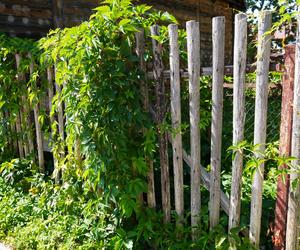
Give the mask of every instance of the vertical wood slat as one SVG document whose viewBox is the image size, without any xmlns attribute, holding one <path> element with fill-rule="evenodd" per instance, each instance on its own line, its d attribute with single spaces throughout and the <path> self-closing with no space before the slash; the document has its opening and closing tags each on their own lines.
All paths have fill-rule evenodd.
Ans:
<svg viewBox="0 0 300 250">
<path fill-rule="evenodd" d="M 292 161 L 292 166 L 290 176 L 290 187 L 288 203 L 287 225 L 286 238 L 286 249 L 293 250 L 299 249 L 299 210 L 300 188 L 299 181 L 300 149 L 300 17 L 298 14 L 297 19 L 297 35 L 296 39 L 295 72 L 294 90 L 293 113 L 292 142 L 291 156 L 295 157 L 296 159 Z M 298 180 L 298 182 L 294 182 Z"/>
<path fill-rule="evenodd" d="M 284 73 L 282 79 L 282 100 L 281 113 L 280 136 L 280 141 L 279 150 L 281 156 L 290 156 L 291 154 L 292 121 L 293 113 L 293 93 L 294 82 L 295 60 L 295 44 L 285 46 Z M 277 194 L 275 210 L 275 221 L 274 234 L 272 239 L 274 246 L 273 250 L 285 250 L 285 238 L 286 234 L 288 201 L 289 183 L 289 175 L 284 173 L 279 175 L 277 183 Z M 286 169 L 288 168 L 287 164 L 279 167 L 279 169 Z"/>
<path fill-rule="evenodd" d="M 17 156 L 18 154 L 18 142 L 16 132 L 17 134 L 16 129 L 16 120 L 15 122 L 11 116 L 11 112 L 10 114 L 10 127 L 12 135 L 12 142 L 14 151 L 16 154 Z"/>
<path fill-rule="evenodd" d="M 162 126 L 164 121 L 165 115 L 165 85 L 163 77 L 162 47 L 162 45 L 156 40 L 152 37 L 152 43 L 154 60 L 153 67 L 156 97 L 156 115 L 158 131 L 158 135 L 160 156 L 161 178 L 162 203 L 162 207 L 164 214 L 164 222 L 169 222 L 171 218 L 170 188 L 169 170 L 168 149 L 168 142 L 167 133 L 163 130 Z M 151 27 L 151 35 L 155 36 L 159 35 L 159 26 L 155 25 Z"/>
<path fill-rule="evenodd" d="M 148 158 L 150 157 L 146 156 L 145 158 L 148 168 L 147 181 L 148 185 L 147 194 L 147 202 L 149 207 L 154 208 L 156 207 L 155 186 L 154 175 L 153 161 Z M 140 69 L 144 74 L 146 78 L 146 64 L 144 59 L 145 49 L 145 37 L 144 30 L 140 30 L 136 35 L 136 51 L 137 55 L 139 58 L 139 65 Z M 140 88 L 142 97 L 143 107 L 144 110 L 147 114 L 149 111 L 149 97 L 147 79 L 145 80 L 141 80 L 141 83 Z M 144 136 L 145 136 L 147 132 L 146 128 L 143 128 L 143 132 Z"/>
<path fill-rule="evenodd" d="M 186 23 L 187 39 L 188 62 L 189 82 L 189 93 L 190 133 L 191 155 L 192 164 L 191 169 L 191 216 L 192 236 L 193 240 L 197 240 L 197 227 L 200 226 L 201 195 L 200 190 L 200 183 L 201 179 L 200 168 L 200 129 L 199 125 L 200 119 L 200 44 L 199 23 L 194 21 L 190 21 Z"/>
<path fill-rule="evenodd" d="M 43 137 L 41 127 L 39 120 L 40 111 L 39 106 L 39 102 L 37 102 L 34 107 L 34 119 L 35 123 L 36 139 L 37 146 L 38 160 L 39 169 L 41 173 L 45 173 L 45 164 L 43 148 Z M 30 53 L 28 56 L 31 61 L 30 64 L 30 74 L 31 76 L 34 72 L 34 63 L 32 60 L 32 56 Z"/>
<path fill-rule="evenodd" d="M 32 128 L 32 124 L 30 116 L 30 110 L 28 113 L 28 122 L 27 120 L 29 127 L 28 134 L 28 138 L 29 154 L 30 154 L 34 152 L 34 140 Z M 30 64 L 30 74 L 31 76 L 34 70 L 34 65 L 32 64 Z M 29 54 L 28 55 L 28 56 L 31 60 L 31 55 Z"/>
<path fill-rule="evenodd" d="M 49 66 L 47 69 L 47 73 L 48 89 L 48 102 L 49 112 L 51 127 L 51 137 L 53 137 L 52 125 L 53 126 L 54 126 L 55 120 L 55 118 L 53 114 L 52 113 L 52 103 L 54 95 L 54 84 L 53 79 L 54 81 L 53 70 L 53 66 Z M 54 165 L 54 169 L 57 169 L 58 167 L 58 161 L 56 156 L 54 155 L 53 154 Z M 57 180 L 55 181 L 59 182 L 59 180 Z M 50 144 L 49 146 L 51 146 Z"/>
<path fill-rule="evenodd" d="M 21 135 L 21 122 L 20 113 L 21 112 L 17 111 L 16 118 L 16 126 L 17 138 L 16 136 L 17 140 L 19 156 L 20 158 L 24 158 L 24 152 L 23 150 L 22 139 L 20 135 Z"/>
<path fill-rule="evenodd" d="M 247 15 L 243 13 L 235 15 L 235 26 L 234 49 L 234 64 L 233 109 L 233 145 L 237 146 L 241 142 L 244 140 L 245 108 L 245 97 L 244 93 L 245 87 L 246 58 L 247 44 Z M 242 176 L 243 158 L 243 154 L 241 151 L 237 151 L 232 162 L 232 180 L 230 200 L 229 215 L 229 231 L 233 228 L 239 226 L 240 218 L 241 194 Z"/>
<path fill-rule="evenodd" d="M 212 34 L 213 50 L 213 65 L 212 98 L 212 116 L 211 139 L 211 157 L 210 188 L 210 201 L 209 205 L 210 223 L 210 229 L 214 228 L 219 222 L 220 211 L 221 193 L 221 182 L 220 178 L 221 166 L 221 158 L 222 136 L 223 103 L 223 93 L 224 71 L 224 60 L 225 38 L 225 16 L 213 18 L 212 28 L 213 30 Z"/>
<path fill-rule="evenodd" d="M 61 96 L 62 91 L 61 86 L 56 82 L 56 78 L 55 81 L 55 87 L 56 93 L 58 96 L 58 100 L 57 98 L 58 104 L 57 116 L 58 122 L 58 130 L 60 138 L 60 143 L 62 143 L 64 145 L 65 138 L 64 127 L 64 119 L 63 104 Z M 62 171 L 59 169 L 57 168 L 59 167 L 57 163 L 56 168 L 57 166 L 55 179 L 56 183 L 59 183 L 61 176 Z M 64 159 L 65 156 L 64 147 L 63 145 L 63 148 L 59 150 L 60 156 L 59 154 L 60 159 Z M 55 75 L 56 73 L 56 66 L 55 68 Z"/>
<path fill-rule="evenodd" d="M 20 106 L 19 117 L 19 124 L 17 125 L 20 125 L 19 132 L 19 143 L 21 143 L 23 149 L 22 150 L 24 156 L 27 156 L 29 151 L 28 149 L 29 145 L 28 147 L 27 135 L 26 134 L 28 126 L 27 122 L 28 120 L 27 115 L 28 117 L 27 102 L 26 98 L 23 94 L 21 97 L 21 99 L 22 105 Z M 18 81 L 22 83 L 25 79 L 25 75 L 24 74 L 20 72 L 20 66 L 22 58 L 20 54 L 16 53 L 18 54 L 15 54 L 16 63 L 17 71 L 17 75 Z"/>
<path fill-rule="evenodd" d="M 13 142 L 14 144 L 13 137 L 13 131 L 11 129 L 12 127 L 10 125 L 10 121 L 9 112 L 7 111 L 3 111 L 2 114 L 3 114 L 3 118 L 5 121 L 5 128 L 7 132 L 7 133 L 9 136 L 8 143 L 8 147 L 11 148 L 9 149 L 13 151 L 15 150 L 14 146 Z"/>
<path fill-rule="evenodd" d="M 174 176 L 175 202 L 175 208 L 178 218 L 178 225 L 182 224 L 184 219 L 184 205 L 183 172 L 183 159 L 182 146 L 181 123 L 181 111 L 180 88 L 180 66 L 179 55 L 178 32 L 178 28 L 176 24 L 172 24 L 168 26 L 170 42 L 170 80 L 171 88 L 171 107 L 172 129 L 173 130 L 172 135 L 173 162 Z"/>
<path fill-rule="evenodd" d="M 255 106 L 255 114 L 254 137 L 254 144 L 258 146 L 258 152 L 255 153 L 255 157 L 259 159 L 263 159 L 265 150 L 266 138 L 268 94 L 268 81 L 270 58 L 271 36 L 266 33 L 271 29 L 272 19 L 272 11 L 265 11 L 260 14 L 258 22 L 258 40 L 257 63 L 256 91 Z M 262 202 L 263 183 L 264 163 L 261 163 L 255 171 L 252 184 L 251 204 L 250 223 L 249 239 L 258 249 L 259 245 L 261 226 Z"/>
</svg>

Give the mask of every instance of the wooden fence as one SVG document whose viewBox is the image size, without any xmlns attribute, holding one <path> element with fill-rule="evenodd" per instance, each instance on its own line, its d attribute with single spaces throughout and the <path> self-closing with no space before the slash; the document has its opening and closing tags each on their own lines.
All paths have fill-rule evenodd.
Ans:
<svg viewBox="0 0 300 250">
<path fill-rule="evenodd" d="M 242 174 L 244 162 L 242 149 L 236 151 L 232 161 L 232 182 L 230 198 L 221 189 L 221 172 L 222 166 L 221 159 L 224 75 L 228 69 L 224 65 L 225 17 L 214 17 L 212 35 L 213 48 L 212 87 L 211 155 L 210 163 L 212 171 L 208 172 L 201 166 L 200 151 L 200 101 L 201 97 L 199 81 L 199 77 L 205 73 L 205 69 L 200 69 L 200 45 L 199 22 L 191 21 L 186 23 L 187 41 L 188 71 L 180 70 L 180 62 L 177 24 L 173 24 L 168 27 L 169 35 L 169 60 L 170 70 L 165 70 L 162 57 L 163 47 L 156 39 L 152 38 L 153 56 L 153 72 L 149 73 L 144 60 L 145 37 L 143 30 L 136 35 L 136 52 L 140 59 L 140 68 L 150 80 L 154 82 L 156 102 L 154 106 L 150 104 L 148 89 L 148 80 L 141 81 L 141 91 L 144 109 L 152 114 L 157 125 L 161 178 L 162 209 L 164 213 L 164 221 L 168 223 L 171 219 L 171 200 L 169 158 L 168 144 L 171 143 L 173 163 L 175 208 L 177 215 L 177 226 L 183 226 L 184 222 L 185 206 L 190 208 L 191 214 L 192 238 L 197 239 L 197 227 L 200 226 L 201 200 L 200 185 L 204 186 L 210 193 L 209 211 L 210 227 L 212 229 L 219 224 L 220 208 L 228 215 L 228 231 L 240 224 L 241 206 Z M 252 184 L 251 211 L 249 233 L 249 239 L 258 248 L 261 230 L 264 171 L 263 153 L 265 149 L 268 98 L 270 53 L 271 37 L 267 32 L 271 29 L 271 12 L 266 11 L 259 17 L 258 30 L 258 46 L 256 70 L 257 75 L 256 84 L 256 92 L 254 134 L 254 143 L 259 145 L 259 150 L 256 154 L 259 163 L 255 171 Z M 247 67 L 247 15 L 242 13 L 235 16 L 234 60 L 233 71 L 233 139 L 232 144 L 237 147 L 244 139 L 245 113 L 245 78 Z M 292 162 L 295 170 L 299 164 L 300 150 L 300 42 L 299 32 L 300 25 L 298 20 L 298 27 L 296 52 L 294 108 L 292 144 L 292 155 L 298 159 Z M 289 195 L 287 223 L 286 249 L 298 249 L 298 233 L 299 185 L 292 189 L 293 181 L 298 179 L 298 172 L 294 170 L 291 174 L 291 186 Z M 181 99 L 181 80 L 184 76 L 188 78 L 189 86 L 190 148 L 190 156 L 185 150 L 182 142 Z M 38 160 L 41 172 L 45 172 L 43 153 L 43 137 L 39 120 L 39 102 L 34 106 L 34 125 L 35 129 Z M 34 141 L 33 135 L 29 133 L 12 144 L 19 156 L 23 157 L 32 152 Z M 149 207 L 156 208 L 155 185 L 153 163 L 150 159 L 145 159 L 149 167 L 147 201 Z M 167 93 L 166 78 L 170 78 L 170 86 L 172 134 L 162 129 L 166 114 Z M 49 85 L 48 94 L 50 111 L 54 92 L 58 93 L 62 91 L 61 86 L 55 84 L 55 68 L 49 67 L 47 72 Z M 26 104 L 18 115 L 12 129 L 18 133 L 22 130 L 21 124 L 32 126 L 28 108 Z M 190 202 L 188 206 L 184 204 L 184 188 L 183 171 L 184 161 L 190 168 Z M 57 115 L 58 129 L 61 139 L 65 139 L 64 103 L 58 99 L 59 105 Z M 159 35 L 159 25 L 151 28 L 152 37 Z M 65 156 L 62 149 L 55 160 L 55 164 Z M 19 74 L 17 78 L 21 80 L 26 76 Z M 17 66 L 21 55 L 16 55 Z M 59 180 L 59 170 L 55 179 Z M 23 124 L 22 118 L 27 121 Z"/>
</svg>

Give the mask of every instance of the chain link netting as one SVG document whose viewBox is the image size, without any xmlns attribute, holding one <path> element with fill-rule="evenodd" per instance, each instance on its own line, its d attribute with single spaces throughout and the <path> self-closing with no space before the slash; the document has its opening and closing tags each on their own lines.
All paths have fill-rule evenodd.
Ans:
<svg viewBox="0 0 300 250">
<path fill-rule="evenodd" d="M 280 136 L 281 107 L 281 87 L 276 87 L 269 90 L 268 104 L 267 119 L 267 143 L 272 143 L 278 141 Z M 232 137 L 233 103 L 233 88 L 225 88 L 224 93 L 224 110 L 223 133 L 223 140 L 224 148 L 228 148 L 232 142 Z M 245 123 L 244 136 L 245 140 L 249 142 L 253 142 L 254 136 L 254 128 L 255 106 L 255 89 L 246 89 L 245 108 Z"/>
</svg>

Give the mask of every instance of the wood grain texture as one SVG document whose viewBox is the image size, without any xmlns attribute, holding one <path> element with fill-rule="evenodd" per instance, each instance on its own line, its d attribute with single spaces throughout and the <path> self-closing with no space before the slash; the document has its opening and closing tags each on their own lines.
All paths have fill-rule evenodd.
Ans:
<svg viewBox="0 0 300 250">
<path fill-rule="evenodd" d="M 280 141 L 279 150 L 281 156 L 290 156 L 291 154 L 292 121 L 293 113 L 293 96 L 295 64 L 295 45 L 291 44 L 285 47 L 284 64 L 284 73 L 282 79 L 282 100 L 281 113 L 280 136 Z M 277 186 L 277 194 L 275 212 L 275 224 L 274 231 L 272 239 L 274 245 L 273 250 L 285 250 L 285 242 L 286 234 L 288 201 L 289 183 L 289 174 L 283 173 L 278 177 Z M 280 169 L 288 169 L 288 165 L 277 166 Z"/>
<path fill-rule="evenodd" d="M 300 190 L 299 180 L 300 150 L 300 17 L 298 14 L 297 19 L 297 30 L 295 64 L 295 73 L 294 90 L 293 113 L 292 141 L 291 155 L 297 159 L 292 162 L 292 166 L 290 176 L 290 186 L 288 204 L 287 224 L 286 239 L 286 249 L 293 250 L 299 249 L 299 212 Z"/>
<path fill-rule="evenodd" d="M 157 124 L 159 147 L 160 157 L 161 179 L 162 204 L 162 208 L 164 213 L 164 222 L 170 222 L 171 216 L 170 188 L 169 166 L 168 151 L 168 141 L 167 134 L 162 127 L 165 117 L 166 110 L 165 99 L 165 82 L 163 76 L 162 48 L 162 44 L 160 44 L 156 39 L 152 38 L 153 56 L 154 56 L 153 67 L 154 81 L 155 85 L 156 105 L 156 110 Z M 155 25 L 151 27 L 151 35 L 155 36 L 159 35 L 159 26 Z"/>
<path fill-rule="evenodd" d="M 41 173 L 45 173 L 45 164 L 43 148 L 43 136 L 40 121 L 39 123 L 40 110 L 39 106 L 39 102 L 34 105 L 34 119 L 35 123 L 36 139 L 37 147 L 38 159 L 38 163 L 39 169 Z M 32 61 L 32 57 L 30 53 L 28 56 L 29 57 L 31 61 L 30 66 L 30 74 L 31 76 L 34 72 L 34 62 Z"/>
<path fill-rule="evenodd" d="M 139 64 L 141 72 L 145 75 L 145 79 L 141 79 L 140 84 L 140 89 L 144 111 L 147 113 L 149 112 L 149 97 L 147 80 L 146 67 L 146 63 L 144 59 L 145 49 L 145 37 L 144 30 L 139 30 L 141 31 L 136 34 L 136 51 L 137 55 L 139 58 Z M 145 159 L 146 163 L 148 167 L 147 182 L 148 186 L 147 193 L 147 202 L 149 207 L 154 208 L 156 207 L 155 186 L 154 173 L 153 162 L 146 154 Z M 143 131 L 144 137 L 147 133 L 147 129 L 143 127 Z"/>
<path fill-rule="evenodd" d="M 65 151 L 64 144 L 65 140 L 64 121 L 64 112 L 63 107 L 64 109 L 64 104 L 61 97 L 62 91 L 61 86 L 55 81 L 55 83 L 54 83 L 57 96 L 58 105 L 57 110 L 57 116 L 58 126 L 59 138 L 61 145 L 60 144 L 59 156 L 56 167 L 56 174 L 55 179 L 56 183 L 59 183 L 61 179 L 62 175 L 62 170 L 60 169 L 59 162 L 60 159 L 64 159 L 65 155 Z M 54 65 L 54 69 L 55 75 L 56 75 L 56 68 Z M 55 76 L 55 77 L 56 80 L 56 76 Z"/>
<path fill-rule="evenodd" d="M 20 132 L 19 137 L 22 143 L 23 150 L 25 158 L 27 155 L 28 157 L 29 152 L 29 148 L 28 135 L 27 133 L 30 127 L 31 122 L 30 121 L 29 116 L 28 103 L 25 95 L 21 95 L 20 115 Z M 20 70 L 22 57 L 18 52 L 15 56 L 17 72 L 17 79 L 19 83 L 21 86 L 26 84 L 25 80 L 26 82 L 25 74 Z"/>
<path fill-rule="evenodd" d="M 234 50 L 234 73 L 233 108 L 233 145 L 237 146 L 241 142 L 244 140 L 245 109 L 245 97 L 244 93 L 245 85 L 246 60 L 247 42 L 247 15 L 243 13 L 235 15 L 235 27 Z M 241 194 L 242 177 L 243 159 L 243 154 L 241 151 L 237 151 L 234 157 L 232 164 L 232 180 L 230 200 L 229 217 L 229 231 L 233 228 L 239 226 L 240 218 Z"/>
<path fill-rule="evenodd" d="M 265 11 L 260 14 L 258 22 L 258 39 L 257 62 L 256 92 L 255 104 L 254 139 L 254 144 L 258 145 L 258 152 L 255 153 L 255 157 L 259 159 L 263 159 L 264 155 L 266 140 L 267 115 L 268 105 L 268 81 L 270 58 L 271 36 L 266 34 L 266 32 L 270 31 L 272 23 L 272 13 L 269 11 Z M 256 169 L 254 175 L 252 185 L 251 205 L 250 222 L 250 228 L 249 237 L 251 241 L 258 249 L 259 245 L 261 226 L 262 202 L 264 163 L 261 163 Z"/>
<path fill-rule="evenodd" d="M 175 203 L 175 208 L 178 218 L 177 224 L 182 225 L 184 218 L 184 205 L 183 172 L 182 145 L 181 124 L 181 115 L 180 82 L 180 66 L 179 55 L 178 32 L 178 27 L 174 24 L 168 25 L 170 44 L 170 67 L 171 101 L 171 108 L 172 130 L 173 130 L 172 135 L 173 162 L 174 176 Z"/>
<path fill-rule="evenodd" d="M 200 170 L 200 101 L 200 44 L 199 23 L 194 21 L 190 21 L 186 23 L 187 39 L 188 64 L 189 80 L 189 102 L 190 124 L 190 138 L 191 158 L 192 162 L 191 169 L 191 217 L 192 235 L 193 241 L 197 239 L 196 229 L 200 226 L 201 195 L 200 190 L 201 175 Z"/>
<path fill-rule="evenodd" d="M 213 30 L 212 34 L 213 40 L 213 70 L 212 93 L 212 113 L 211 136 L 211 159 L 210 163 L 211 167 L 210 178 L 210 201 L 209 205 L 210 225 L 211 229 L 219 224 L 220 209 L 221 193 L 221 182 L 220 178 L 221 172 L 221 159 L 222 137 L 223 103 L 223 92 L 224 70 L 224 60 L 225 38 L 225 17 L 214 17 L 213 20 Z"/>
</svg>

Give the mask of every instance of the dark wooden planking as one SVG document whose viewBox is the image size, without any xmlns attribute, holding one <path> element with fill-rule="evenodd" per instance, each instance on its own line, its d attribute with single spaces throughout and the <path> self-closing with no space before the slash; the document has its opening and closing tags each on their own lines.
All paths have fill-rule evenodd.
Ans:
<svg viewBox="0 0 300 250">
<path fill-rule="evenodd" d="M 24 30 L 25 28 L 27 30 L 33 28 L 31 27 L 36 27 L 48 29 L 52 26 L 52 21 L 53 23 L 52 17 L 51 19 L 39 18 L 34 18 L 20 17 L 14 16 L 14 17 L 7 15 L 0 15 L 0 24 L 1 26 L 4 25 L 15 27 L 16 26 L 24 26 Z"/>
<path fill-rule="evenodd" d="M 52 18 L 52 14 L 51 10 L 47 9 L 29 8 L 12 8 L 8 6 L 0 6 L 0 15 L 6 15 L 22 17 L 35 18 Z"/>
<path fill-rule="evenodd" d="M 26 6 L 30 8 L 36 8 L 37 6 L 42 9 L 43 8 L 50 9 L 51 7 L 51 2 L 53 1 L 49 0 L 44 1 L 38 0 L 0 0 L 0 6 L 3 5 L 11 6 L 16 5 L 22 6 L 22 7 Z"/>
</svg>

